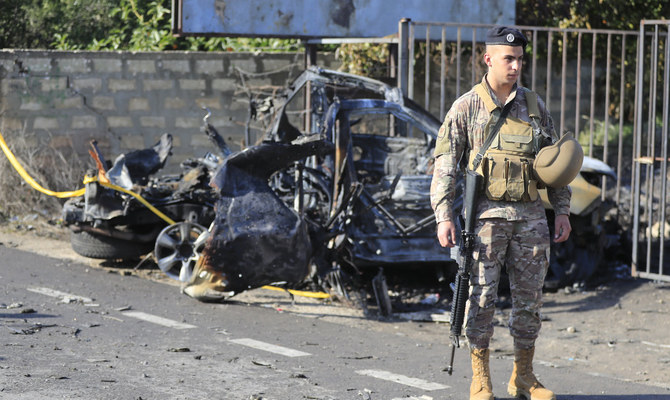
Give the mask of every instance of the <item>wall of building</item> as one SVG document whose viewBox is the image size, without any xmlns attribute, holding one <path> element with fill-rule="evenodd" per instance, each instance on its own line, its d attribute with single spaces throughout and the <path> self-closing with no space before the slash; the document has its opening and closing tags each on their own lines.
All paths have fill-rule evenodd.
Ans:
<svg viewBox="0 0 670 400">
<path fill-rule="evenodd" d="M 210 120 L 234 149 L 239 149 L 245 137 L 245 123 L 248 117 L 249 89 L 271 91 L 284 87 L 304 69 L 304 55 L 291 53 L 161 52 L 88 52 L 0 50 L 0 130 L 9 146 L 20 136 L 44 143 L 68 155 L 88 158 L 89 141 L 95 139 L 103 153 L 110 158 L 127 151 L 152 146 L 165 131 L 174 136 L 174 148 L 170 163 L 176 164 L 189 157 L 202 155 L 213 147 L 202 131 L 203 107 L 208 107 L 213 114 Z M 338 68 L 332 54 L 319 54 L 319 64 L 327 68 Z M 255 130 L 252 137 L 259 137 L 262 132 Z"/>
</svg>

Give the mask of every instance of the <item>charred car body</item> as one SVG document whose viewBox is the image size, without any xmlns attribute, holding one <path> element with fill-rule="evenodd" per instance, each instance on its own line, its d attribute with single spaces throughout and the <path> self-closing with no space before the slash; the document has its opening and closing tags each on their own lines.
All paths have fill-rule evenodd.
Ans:
<svg viewBox="0 0 670 400">
<path fill-rule="evenodd" d="M 247 289 L 275 282 L 295 286 L 307 280 L 340 293 L 342 273 L 354 275 L 388 266 L 439 265 L 437 273 L 453 272 L 454 261 L 449 250 L 440 247 L 436 239 L 434 217 L 429 201 L 432 153 L 440 121 L 409 99 L 403 97 L 398 89 L 372 79 L 312 67 L 301 74 L 287 90 L 277 106 L 272 125 L 263 143 L 233 155 L 226 160 L 214 180 L 219 196 L 216 219 L 198 254 L 194 272 L 184 285 L 184 292 L 203 301 L 221 300 Z M 594 245 L 602 244 L 600 220 L 604 211 L 599 188 L 580 177 L 572 184 L 574 217 L 581 218 L 569 247 L 560 247 L 562 258 L 553 257 L 550 281 L 555 286 L 570 284 L 575 279 L 586 279 L 596 268 L 589 265 L 585 271 L 574 261 L 575 247 L 582 246 L 582 254 L 592 254 Z M 593 176 L 613 175 L 612 169 L 601 163 L 585 162 L 587 172 Z M 380 305 L 385 295 L 383 276 L 376 275 L 372 285 Z M 462 202 L 458 194 L 455 207 L 460 208 Z M 253 182 L 253 188 L 241 182 Z M 248 194 L 256 190 L 259 196 Z"/>
<path fill-rule="evenodd" d="M 214 300 L 232 295 L 242 290 L 273 282 L 290 281 L 287 269 L 315 272 L 312 277 L 321 282 L 329 276 L 328 286 L 338 286 L 343 270 L 356 273 L 362 268 L 400 263 L 445 262 L 451 260 L 449 251 L 435 245 L 434 222 L 428 196 L 431 177 L 429 173 L 432 145 L 440 123 L 431 115 L 401 96 L 398 90 L 375 80 L 313 68 L 304 72 L 287 91 L 264 143 L 245 150 L 226 159 L 214 182 L 220 190 L 217 217 L 191 280 L 186 283 L 185 293 L 203 300 Z M 289 221 L 303 221 L 309 235 L 300 230 L 271 249 L 267 248 L 272 232 L 258 231 L 256 223 L 237 224 L 227 217 L 239 215 L 240 201 L 248 201 L 249 207 L 258 206 L 259 196 L 246 197 L 246 186 L 241 190 L 228 182 L 240 180 L 240 174 L 246 174 L 245 182 L 256 181 L 258 168 L 269 164 L 275 165 L 274 170 L 263 167 L 262 192 L 271 186 L 272 192 L 267 201 L 286 220 L 264 224 L 269 231 Z M 296 264 L 288 242 L 297 247 L 298 237 L 310 237 L 309 255 Z M 270 263 L 238 265 L 241 258 L 263 258 L 258 249 L 268 254 L 286 254 L 286 260 L 273 257 Z M 305 98 L 309 99 L 309 119 L 292 120 L 291 115 L 304 115 L 299 108 Z M 236 244 L 240 236 L 255 242 L 243 247 Z M 264 269 L 265 281 L 256 281 L 257 269 Z M 309 143 L 313 153 L 305 152 L 305 144 Z M 254 215 L 251 219 L 258 221 L 262 219 Z"/>
<path fill-rule="evenodd" d="M 372 287 L 380 303 L 386 295 L 381 267 L 395 266 L 412 268 L 430 266 L 430 272 L 446 275 L 455 271 L 451 252 L 439 246 L 435 234 L 434 216 L 429 201 L 433 148 L 441 122 L 390 85 L 369 78 L 311 67 L 303 72 L 280 96 L 275 96 L 270 111 L 272 123 L 262 143 L 232 154 L 221 150 L 222 163 L 208 163 L 195 174 L 187 165 L 182 176 L 168 178 L 173 190 L 162 197 L 150 197 L 150 189 L 167 177 L 150 179 L 148 184 L 134 186 L 180 223 L 168 226 L 129 197 L 91 187 L 83 198 L 65 205 L 65 220 L 73 229 L 73 247 L 77 250 L 77 235 L 85 232 L 96 239 L 115 240 L 109 247 L 125 243 L 129 234 L 144 232 L 153 225 L 144 249 L 153 247 L 158 266 L 173 278 L 183 281 L 183 292 L 202 301 L 219 301 L 248 289 L 276 282 L 294 288 L 310 284 L 348 297 L 342 281 L 348 276 L 374 276 Z M 599 260 L 592 257 L 601 254 L 604 234 L 600 223 L 606 210 L 597 185 L 603 176 L 613 176 L 612 169 L 588 158 L 572 187 L 573 234 L 570 243 L 555 248 L 548 280 L 555 288 L 591 276 Z M 221 149 L 228 150 L 218 135 L 210 135 Z M 200 211 L 183 213 L 194 203 Z M 454 207 L 461 208 L 459 193 Z M 195 175 L 197 184 L 187 184 Z"/>
</svg>

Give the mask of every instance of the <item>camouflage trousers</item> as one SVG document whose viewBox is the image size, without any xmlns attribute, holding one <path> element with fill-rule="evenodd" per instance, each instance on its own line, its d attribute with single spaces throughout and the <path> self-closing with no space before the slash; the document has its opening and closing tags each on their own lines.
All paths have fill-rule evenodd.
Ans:
<svg viewBox="0 0 670 400">
<path fill-rule="evenodd" d="M 477 238 L 473 255 L 474 263 L 471 273 L 469 298 L 466 310 L 466 335 L 472 348 L 487 349 L 493 333 L 493 320 L 502 265 L 506 266 L 512 299 L 512 309 L 509 321 L 509 329 L 516 347 L 527 349 L 533 347 L 541 326 L 540 311 L 542 300 L 542 288 L 549 264 L 550 238 L 546 218 L 518 221 L 508 221 L 504 219 L 482 219 L 477 222 L 476 231 Z"/>
</svg>

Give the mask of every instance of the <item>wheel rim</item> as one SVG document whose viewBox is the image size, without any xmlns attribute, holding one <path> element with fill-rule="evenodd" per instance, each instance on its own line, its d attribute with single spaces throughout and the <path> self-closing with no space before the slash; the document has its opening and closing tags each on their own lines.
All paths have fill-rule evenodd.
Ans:
<svg viewBox="0 0 670 400">
<path fill-rule="evenodd" d="M 162 271 L 170 278 L 184 282 L 188 281 L 193 273 L 193 269 L 203 247 L 206 239 L 209 233 L 206 228 L 198 224 L 191 222 L 180 222 L 167 227 L 160 232 L 156 240 L 154 251 L 154 255 L 159 268 Z"/>
</svg>

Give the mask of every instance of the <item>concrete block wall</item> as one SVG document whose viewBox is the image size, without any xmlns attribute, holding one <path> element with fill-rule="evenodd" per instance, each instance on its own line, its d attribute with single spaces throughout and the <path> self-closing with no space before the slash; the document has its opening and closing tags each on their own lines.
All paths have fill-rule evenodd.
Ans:
<svg viewBox="0 0 670 400">
<path fill-rule="evenodd" d="M 174 136 L 173 154 L 168 165 L 177 165 L 186 158 L 203 155 L 214 148 L 201 130 L 204 105 L 214 113 L 210 120 L 234 150 L 242 147 L 248 111 L 248 98 L 243 87 L 283 87 L 300 73 L 304 66 L 304 54 L 287 53 L 171 52 L 113 52 L 0 50 L 0 130 L 10 146 L 13 139 L 21 135 L 35 137 L 66 154 L 88 159 L 89 141 L 95 139 L 106 158 L 112 159 L 120 153 L 152 146 L 165 131 Z M 319 55 L 319 65 L 328 68 L 338 68 L 332 54 Z M 263 132 L 254 130 L 251 137 L 259 137 Z M 248 73 L 242 82 L 238 70 Z"/>
</svg>

